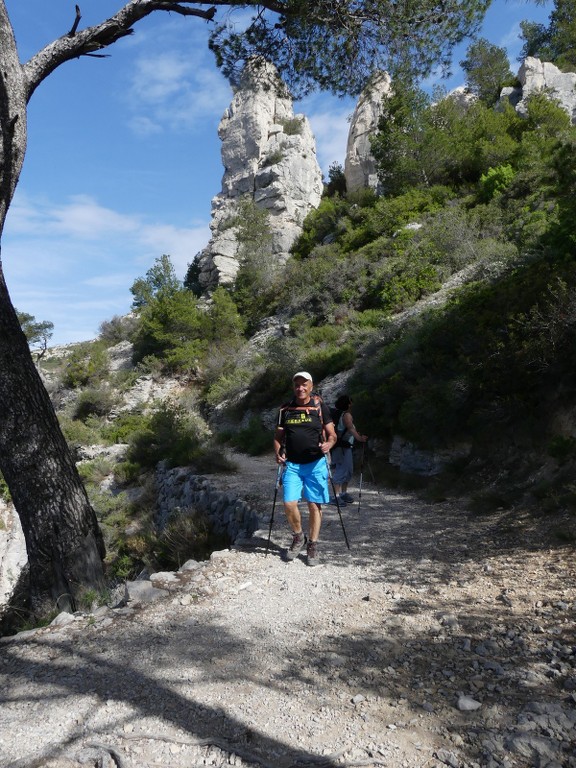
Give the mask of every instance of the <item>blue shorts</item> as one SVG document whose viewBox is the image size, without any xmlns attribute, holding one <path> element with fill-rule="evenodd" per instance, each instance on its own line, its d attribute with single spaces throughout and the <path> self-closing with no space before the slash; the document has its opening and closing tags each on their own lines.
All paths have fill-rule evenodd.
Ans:
<svg viewBox="0 0 576 768">
<path fill-rule="evenodd" d="M 306 464 L 300 464 L 287 461 L 283 476 L 283 496 L 284 502 L 298 501 L 303 497 L 306 501 L 320 504 L 329 502 L 328 478 L 328 470 L 326 458 L 322 458 Z"/>
</svg>

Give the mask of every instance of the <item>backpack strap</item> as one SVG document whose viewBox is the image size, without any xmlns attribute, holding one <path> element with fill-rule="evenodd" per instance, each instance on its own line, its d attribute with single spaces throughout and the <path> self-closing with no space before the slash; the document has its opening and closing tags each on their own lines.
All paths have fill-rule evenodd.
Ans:
<svg viewBox="0 0 576 768">
<path fill-rule="evenodd" d="M 323 440 L 325 440 L 324 418 L 323 417 L 322 407 L 323 401 L 320 395 L 313 393 L 310 397 L 310 402 L 303 406 L 299 406 L 296 404 L 294 398 L 292 401 L 285 403 L 280 407 L 278 419 L 278 427 L 281 427 L 282 415 L 284 411 L 305 411 L 316 410 L 320 421 Z"/>
</svg>

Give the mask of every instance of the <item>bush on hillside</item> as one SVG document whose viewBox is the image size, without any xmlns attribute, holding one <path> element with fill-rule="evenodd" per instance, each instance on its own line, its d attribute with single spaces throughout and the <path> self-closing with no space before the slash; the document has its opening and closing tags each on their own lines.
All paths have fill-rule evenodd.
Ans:
<svg viewBox="0 0 576 768">
<path fill-rule="evenodd" d="M 261 420 L 256 416 L 252 416 L 245 428 L 235 430 L 227 435 L 229 442 L 234 446 L 245 453 L 256 456 L 270 451 L 272 446 L 272 432 L 264 427 Z"/>
<path fill-rule="evenodd" d="M 157 565 L 160 569 L 178 570 L 187 560 L 192 559 L 199 561 L 207 559 L 214 550 L 227 546 L 229 542 L 225 536 L 216 537 L 212 532 L 207 516 L 196 509 L 192 508 L 175 512 L 167 523 L 163 531 L 158 535 L 154 545 L 154 553 Z"/>
<path fill-rule="evenodd" d="M 100 388 L 101 389 L 90 388 L 81 392 L 75 404 L 73 419 L 84 421 L 90 416 L 96 416 L 100 417 L 107 416 L 111 411 L 115 404 L 115 398 L 112 392 L 108 389 Z"/>
<path fill-rule="evenodd" d="M 115 345 L 125 341 L 131 341 L 135 334 L 138 326 L 138 318 L 133 314 L 125 316 L 114 315 L 110 320 L 101 322 L 99 329 L 99 338 L 103 341 L 110 345 Z"/>
<path fill-rule="evenodd" d="M 192 464 L 200 454 L 203 434 L 197 422 L 187 413 L 182 409 L 164 404 L 154 413 L 148 417 L 140 429 L 129 436 L 129 448 L 127 457 L 129 461 L 139 464 L 142 468 L 153 469 L 159 461 L 166 461 L 169 466 L 184 466 Z"/>
<path fill-rule="evenodd" d="M 86 386 L 95 386 L 103 380 L 108 372 L 108 359 L 105 342 L 100 341 L 82 343 L 76 346 L 66 359 L 62 376 L 62 382 L 64 386 L 71 389 Z"/>
</svg>

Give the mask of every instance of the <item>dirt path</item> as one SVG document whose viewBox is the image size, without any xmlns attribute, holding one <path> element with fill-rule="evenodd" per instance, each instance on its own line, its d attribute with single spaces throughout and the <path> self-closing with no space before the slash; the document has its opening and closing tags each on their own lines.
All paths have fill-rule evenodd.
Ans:
<svg viewBox="0 0 576 768">
<path fill-rule="evenodd" d="M 70 623 L 3 640 L 0 645 L 0 764 L 6 768 L 100 766 L 191 768 L 198 766 L 381 766 L 576 766 L 575 550 L 546 544 L 546 534 L 511 515 L 473 516 L 456 503 L 428 505 L 408 494 L 387 491 L 363 480 L 361 503 L 343 508 L 343 518 L 351 549 L 347 550 L 336 508 L 326 506 L 321 541 L 322 565 L 309 569 L 303 560 L 285 563 L 280 552 L 290 536 L 278 504 L 270 553 L 264 556 L 276 470 L 270 458 L 239 457 L 242 470 L 237 476 L 210 478 L 219 488 L 238 489 L 263 511 L 263 529 L 251 540 L 176 578 L 162 577 L 170 594 L 151 604 L 76 616 Z"/>
</svg>

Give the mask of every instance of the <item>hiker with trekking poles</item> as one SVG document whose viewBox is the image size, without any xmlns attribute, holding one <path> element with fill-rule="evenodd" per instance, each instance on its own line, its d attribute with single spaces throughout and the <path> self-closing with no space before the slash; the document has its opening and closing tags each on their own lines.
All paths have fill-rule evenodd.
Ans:
<svg viewBox="0 0 576 768">
<path fill-rule="evenodd" d="M 332 418 L 336 429 L 337 442 L 331 453 L 335 498 L 331 499 L 331 503 L 338 503 L 343 506 L 354 503 L 354 499 L 347 491 L 349 482 L 353 473 L 353 446 L 355 441 L 365 444 L 368 439 L 366 435 L 361 434 L 356 430 L 351 412 L 352 400 L 348 394 L 341 394 L 336 401 L 334 407 L 330 409 Z"/>
<path fill-rule="evenodd" d="M 312 393 L 313 387 L 312 376 L 306 371 L 300 371 L 294 375 L 292 380 L 294 397 L 291 401 L 281 406 L 274 436 L 274 450 L 279 469 L 277 488 L 280 482 L 280 475 L 283 467 L 282 479 L 284 510 L 293 534 L 292 541 L 285 554 L 285 560 L 290 561 L 296 559 L 302 550 L 306 548 L 307 565 L 314 566 L 319 563 L 318 542 L 322 519 L 322 505 L 329 502 L 328 480 L 330 471 L 329 454 L 336 442 L 337 438 L 330 411 L 319 396 Z M 301 515 L 298 504 L 302 496 L 308 505 L 308 537 L 303 532 Z"/>
</svg>

